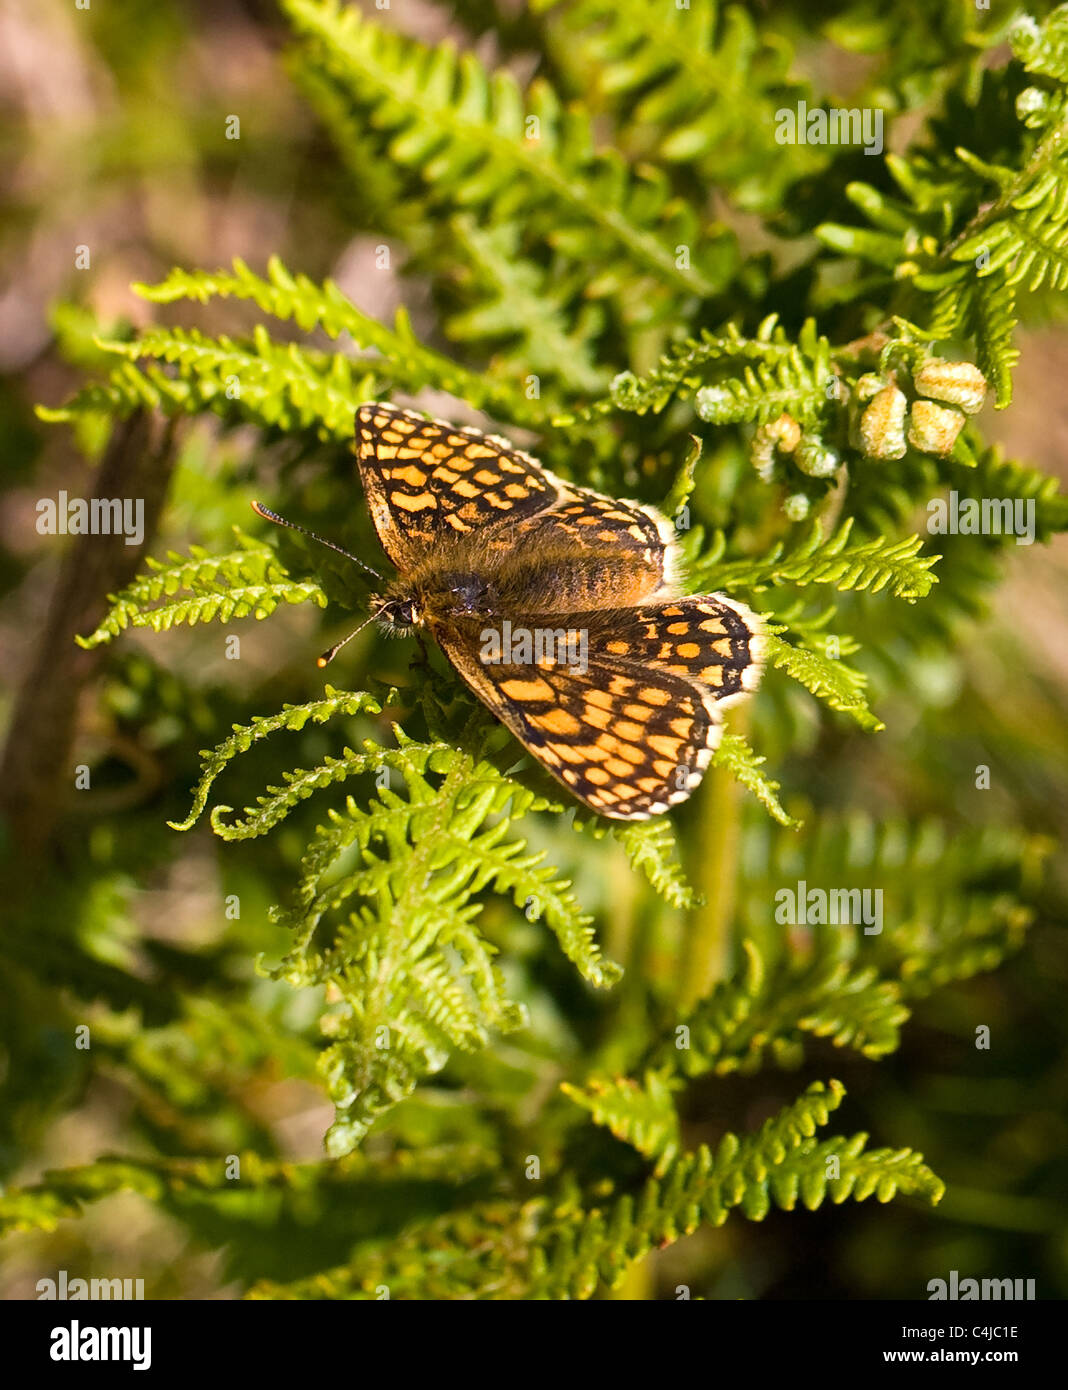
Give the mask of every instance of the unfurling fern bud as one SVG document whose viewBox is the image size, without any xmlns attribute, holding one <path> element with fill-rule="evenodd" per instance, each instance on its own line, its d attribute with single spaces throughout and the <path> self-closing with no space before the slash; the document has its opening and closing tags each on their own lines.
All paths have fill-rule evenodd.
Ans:
<svg viewBox="0 0 1068 1390">
<path fill-rule="evenodd" d="M 866 373 L 857 379 L 854 389 L 854 397 L 860 401 L 867 401 L 871 399 L 887 384 L 886 379 L 875 373 Z"/>
<path fill-rule="evenodd" d="M 776 449 L 786 453 L 793 453 L 801 439 L 801 429 L 797 422 L 785 412 L 774 420 L 759 427 L 755 432 L 750 445 L 750 460 L 763 482 L 770 482 L 773 473 Z"/>
<path fill-rule="evenodd" d="M 922 399 L 915 402 L 911 410 L 907 437 L 909 444 L 921 452 L 943 457 L 950 453 L 965 422 L 965 415 L 953 406 L 946 406 Z"/>
<path fill-rule="evenodd" d="M 801 427 L 793 417 L 784 412 L 773 422 L 767 426 L 778 447 L 784 452 L 791 453 L 797 448 L 802 436 Z"/>
<path fill-rule="evenodd" d="M 987 387 L 986 378 L 976 365 L 970 362 L 952 362 L 938 358 L 929 358 L 915 374 L 913 380 L 918 395 L 958 406 L 967 414 L 975 414 L 981 409 L 985 399 Z"/>
<path fill-rule="evenodd" d="M 1015 109 L 1018 118 L 1031 129 L 1044 123 L 1050 106 L 1049 94 L 1041 89 L 1033 86 L 1023 89 L 1016 98 Z"/>
<path fill-rule="evenodd" d="M 1008 37 L 1014 53 L 1018 59 L 1026 64 L 1037 52 L 1042 42 L 1042 28 L 1033 16 L 1023 14 L 1016 19 L 1010 29 Z"/>
<path fill-rule="evenodd" d="M 704 386 L 696 391 L 694 398 L 696 412 L 701 419 L 714 424 L 733 423 L 733 407 L 735 403 L 734 394 L 725 386 Z"/>
<path fill-rule="evenodd" d="M 630 371 L 622 371 L 612 379 L 609 389 L 613 404 L 622 409 L 632 408 L 632 403 L 636 397 L 638 382 L 634 373 Z"/>
<path fill-rule="evenodd" d="M 805 520 L 809 514 L 811 506 L 810 499 L 804 494 L 799 493 L 788 496 L 782 504 L 782 511 L 790 522 L 799 522 Z"/>
<path fill-rule="evenodd" d="M 880 459 L 895 459 L 903 457 L 907 451 L 905 436 L 905 421 L 908 403 L 904 393 L 894 384 L 887 384 L 875 394 L 861 416 L 859 428 L 860 445 L 864 453 L 870 457 Z"/>
<path fill-rule="evenodd" d="M 805 433 L 796 449 L 794 456 L 799 469 L 808 476 L 818 478 L 831 477 L 836 471 L 840 462 L 840 457 L 837 451 L 826 444 L 817 434 Z"/>
</svg>

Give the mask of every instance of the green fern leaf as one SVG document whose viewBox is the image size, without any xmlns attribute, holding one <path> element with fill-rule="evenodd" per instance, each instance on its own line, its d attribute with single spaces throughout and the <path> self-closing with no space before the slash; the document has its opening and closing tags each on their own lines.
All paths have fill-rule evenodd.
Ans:
<svg viewBox="0 0 1068 1390">
<path fill-rule="evenodd" d="M 328 599 L 319 585 L 312 580 L 293 581 L 270 547 L 234 530 L 240 548 L 225 555 L 212 556 L 200 547 L 192 546 L 189 560 L 171 551 L 168 564 L 146 557 L 146 571 L 118 594 L 109 596 L 110 610 L 93 634 L 76 639 L 83 648 L 93 648 L 112 639 L 129 626 L 165 631 L 178 624 L 192 624 L 252 616 L 260 620 L 270 615 L 280 603 L 296 604 L 310 601 L 324 608 Z"/>
<path fill-rule="evenodd" d="M 826 1087 L 818 1082 L 750 1138 L 725 1135 L 714 1154 L 706 1147 L 674 1159 L 661 1177 L 651 1177 L 640 1190 L 592 1202 L 578 1192 L 530 1201 L 492 1201 L 416 1228 L 398 1240 L 360 1253 L 351 1263 L 290 1284 L 262 1282 L 251 1292 L 255 1298 L 372 1298 L 383 1285 L 397 1298 L 590 1298 L 602 1284 L 618 1286 L 631 1264 L 657 1246 L 668 1246 L 706 1223 L 720 1226 L 734 1210 L 753 1220 L 763 1220 L 773 1203 L 791 1210 L 799 1197 L 813 1210 L 828 1196 L 834 1202 L 911 1195 L 936 1204 L 944 1186 L 916 1152 L 866 1148 L 866 1134 L 817 1140 L 815 1133 L 841 1101 L 844 1091 L 837 1081 Z M 449 1262 L 428 1262 L 418 1256 L 429 1246 L 458 1252 Z M 826 1178 L 835 1159 L 839 1177 Z"/>
<path fill-rule="evenodd" d="M 188 272 L 176 267 L 161 283 L 151 286 L 139 284 L 134 287 L 144 298 L 161 304 L 189 298 L 203 304 L 215 297 L 251 300 L 264 311 L 281 320 L 295 322 L 304 332 L 321 329 L 334 339 L 348 334 L 357 348 L 373 350 L 379 355 L 373 366 L 383 380 L 390 380 L 412 395 L 428 386 L 450 393 L 478 407 L 496 408 L 521 424 L 538 425 L 546 420 L 546 407 L 494 375 L 473 372 L 417 341 L 405 310 L 398 310 L 392 331 L 359 310 L 330 279 L 320 286 L 304 275 L 293 276 L 278 257 L 269 258 L 266 277 L 255 275 L 241 259 L 235 258 L 232 271 Z"/>
<path fill-rule="evenodd" d="M 625 1077 L 592 1077 L 582 1088 L 566 1083 L 561 1084 L 563 1092 L 592 1115 L 595 1122 L 609 1129 L 615 1137 L 630 1145 L 643 1155 L 657 1160 L 657 1174 L 665 1172 L 677 1155 L 680 1143 L 679 1120 L 669 1084 L 656 1072 L 648 1071 L 640 1083 Z"/>
<path fill-rule="evenodd" d="M 756 754 L 741 735 L 724 732 L 712 760 L 713 765 L 724 768 L 762 803 L 774 820 L 784 827 L 793 828 L 799 826 L 800 822 L 789 816 L 778 800 L 779 783 L 764 776 L 759 769 L 766 759 Z"/>
<path fill-rule="evenodd" d="M 891 595 L 913 601 L 928 594 L 938 578 L 929 572 L 939 557 L 919 555 L 924 540 L 919 534 L 900 539 L 880 537 L 868 542 L 850 543 L 851 518 L 824 542 L 819 524 L 814 524 L 805 539 L 787 553 L 781 545 L 760 560 L 723 561 L 715 558 L 698 565 L 694 581 L 719 589 L 750 588 L 755 592 L 785 585 L 831 584 L 840 590 L 867 590 L 875 594 L 887 587 Z"/>
<path fill-rule="evenodd" d="M 300 731 L 308 722 L 323 723 L 336 715 L 380 714 L 381 703 L 366 692 L 342 692 L 326 684 L 324 699 L 300 705 L 285 705 L 279 714 L 254 718 L 250 726 L 234 726 L 234 733 L 213 751 L 201 753 L 205 760 L 203 773 L 195 790 L 191 810 L 183 822 L 169 822 L 173 829 L 184 831 L 192 828 L 204 810 L 213 783 L 235 757 L 251 748 L 254 743 L 279 730 Z M 232 808 L 216 808 L 217 812 Z M 258 829 L 249 833 L 263 833 Z M 242 838 L 237 834 L 229 838 Z M 217 833 L 223 833 L 218 826 Z"/>
<path fill-rule="evenodd" d="M 813 694 L 827 702 L 831 708 L 851 715 L 862 728 L 877 732 L 885 727 L 869 709 L 864 693 L 868 678 L 839 659 L 831 659 L 807 646 L 793 646 L 769 629 L 767 636 L 768 657 L 773 666 L 784 670 Z"/>
</svg>

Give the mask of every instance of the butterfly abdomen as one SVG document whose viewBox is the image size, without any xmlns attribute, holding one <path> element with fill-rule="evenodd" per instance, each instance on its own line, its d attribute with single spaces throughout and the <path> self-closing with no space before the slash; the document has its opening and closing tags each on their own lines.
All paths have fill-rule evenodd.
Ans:
<svg viewBox="0 0 1068 1390">
<path fill-rule="evenodd" d="M 495 575 L 495 586 L 502 610 L 554 613 L 558 615 L 642 602 L 658 590 L 659 576 L 635 568 L 633 557 L 623 554 L 596 552 L 585 554 L 574 550 L 556 551 L 528 542 L 526 547 L 499 559 Z"/>
</svg>

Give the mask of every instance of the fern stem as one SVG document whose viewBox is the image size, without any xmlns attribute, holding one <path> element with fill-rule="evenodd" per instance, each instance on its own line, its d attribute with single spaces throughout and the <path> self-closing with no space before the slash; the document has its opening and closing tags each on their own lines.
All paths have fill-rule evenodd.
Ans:
<svg viewBox="0 0 1068 1390">
<path fill-rule="evenodd" d="M 730 928 L 736 899 L 737 869 L 740 846 L 740 784 L 726 767 L 711 767 L 696 795 L 698 821 L 694 841 L 699 858 L 690 877 L 702 900 L 690 914 L 690 930 L 680 956 L 679 1004 L 685 1011 L 707 995 L 727 973 Z M 738 710 L 732 723 L 732 732 L 745 733 L 745 711 Z"/>
</svg>

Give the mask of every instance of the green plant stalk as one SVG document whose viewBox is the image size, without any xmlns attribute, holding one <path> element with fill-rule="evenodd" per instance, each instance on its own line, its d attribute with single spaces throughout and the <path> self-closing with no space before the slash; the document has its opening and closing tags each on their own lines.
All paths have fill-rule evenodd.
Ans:
<svg viewBox="0 0 1068 1390">
<path fill-rule="evenodd" d="M 678 1000 L 681 1010 L 688 1010 L 711 991 L 715 984 L 727 976 L 730 928 L 737 894 L 737 876 L 740 847 L 740 785 L 725 768 L 712 766 L 695 795 L 698 822 L 693 840 L 699 856 L 689 876 L 701 899 L 690 913 L 689 930 L 680 953 L 681 970 L 678 985 Z M 744 734 L 748 720 L 744 711 L 735 712 L 731 731 Z"/>
</svg>

